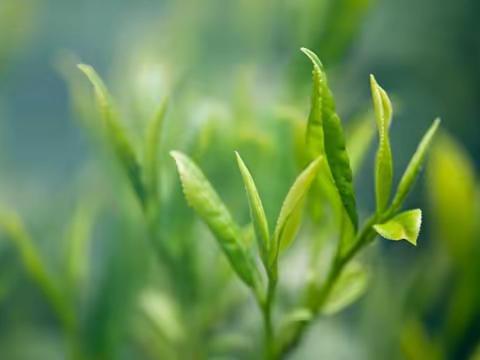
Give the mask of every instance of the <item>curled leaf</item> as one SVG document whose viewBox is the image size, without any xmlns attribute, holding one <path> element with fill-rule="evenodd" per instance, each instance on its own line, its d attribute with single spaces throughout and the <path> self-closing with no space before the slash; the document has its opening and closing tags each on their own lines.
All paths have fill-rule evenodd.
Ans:
<svg viewBox="0 0 480 360">
<path fill-rule="evenodd" d="M 232 218 L 228 210 L 202 172 L 198 167 L 189 157 L 182 153 L 177 151 L 173 151 L 169 154 L 174 158 L 180 177 L 185 197 L 190 205 L 207 225 L 215 236 L 221 248 L 228 259 L 232 267 L 240 278 L 249 286 L 256 288 L 259 284 L 259 275 L 253 259 L 245 247 L 242 241 L 242 232 Z"/>
<path fill-rule="evenodd" d="M 423 137 L 409 163 L 399 183 L 394 199 L 393 198 L 391 209 L 393 213 L 401 207 L 413 184 L 417 178 L 422 166 L 429 148 L 440 123 L 440 119 L 436 118 L 430 127 Z"/>
<path fill-rule="evenodd" d="M 334 182 L 341 199 L 343 205 L 355 229 L 358 227 L 358 217 L 356 209 L 356 203 L 353 185 L 353 177 L 349 159 L 346 148 L 345 139 L 340 119 L 335 109 L 335 104 L 333 95 L 327 84 L 327 78 L 322 65 L 316 54 L 305 48 L 300 49 L 307 55 L 313 64 L 313 69 L 314 89 L 312 97 L 312 105 L 313 107 L 307 128 L 307 144 L 311 143 L 310 148 L 318 153 L 313 155 L 322 155 L 322 140 L 325 154 Z"/>
<path fill-rule="evenodd" d="M 303 206 L 304 199 L 310 187 L 316 176 L 321 164 L 322 158 L 319 157 L 308 165 L 308 167 L 299 175 L 290 189 L 283 203 L 278 217 L 274 234 L 275 242 L 275 248 L 272 252 L 275 259 L 279 250 L 283 250 L 289 246 L 293 240 L 300 223 L 301 213 Z"/>
<path fill-rule="evenodd" d="M 263 263 L 268 266 L 268 256 L 270 249 L 270 239 L 268 223 L 264 210 L 262 202 L 253 179 L 247 167 L 241 158 L 238 152 L 236 154 L 237 162 L 240 170 L 247 194 L 251 218 L 255 232 L 255 234 Z"/>
<path fill-rule="evenodd" d="M 370 75 L 370 80 L 372 96 L 377 125 L 379 136 L 379 141 L 375 165 L 375 188 L 377 213 L 382 213 L 387 206 L 390 199 L 393 175 L 393 162 L 389 136 L 389 128 L 391 123 L 392 109 L 390 100 L 386 92 L 377 83 L 373 75 Z"/>
<path fill-rule="evenodd" d="M 420 209 L 415 209 L 400 213 L 385 223 L 379 224 L 373 226 L 376 232 L 386 239 L 391 240 L 406 240 L 412 244 L 416 245 L 421 226 L 422 218 L 422 213 Z"/>
<path fill-rule="evenodd" d="M 87 77 L 94 87 L 95 95 L 96 99 L 107 129 L 107 135 L 112 145 L 114 152 L 124 169 L 139 200 L 143 207 L 146 205 L 147 197 L 146 190 L 142 178 L 142 170 L 130 140 L 128 138 L 125 131 L 118 120 L 114 110 L 110 99 L 111 97 L 105 85 L 102 80 L 92 67 L 81 63 L 78 67 Z"/>
</svg>

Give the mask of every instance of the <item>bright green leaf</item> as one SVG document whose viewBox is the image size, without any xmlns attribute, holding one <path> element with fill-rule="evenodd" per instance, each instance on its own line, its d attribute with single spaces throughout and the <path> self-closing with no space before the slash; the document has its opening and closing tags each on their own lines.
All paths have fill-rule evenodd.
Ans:
<svg viewBox="0 0 480 360">
<path fill-rule="evenodd" d="M 264 210 L 262 202 L 253 179 L 247 167 L 241 158 L 238 152 L 236 152 L 237 161 L 245 187 L 248 199 L 251 218 L 254 228 L 261 257 L 266 266 L 268 263 L 268 255 L 270 251 L 270 239 L 268 223 Z"/>
<path fill-rule="evenodd" d="M 392 108 L 390 100 L 386 92 L 377 83 L 373 75 L 371 75 L 370 80 L 372 96 L 378 131 L 379 135 L 379 143 L 376 156 L 375 169 L 375 188 L 377 213 L 381 214 L 387 206 L 390 199 L 393 175 L 393 162 L 389 136 L 389 130 L 391 122 Z"/>
<path fill-rule="evenodd" d="M 420 209 L 416 209 L 403 212 L 397 215 L 385 223 L 374 225 L 375 231 L 383 237 L 389 240 L 406 240 L 414 245 L 417 245 L 417 240 L 420 230 L 422 219 L 422 213 Z"/>
<path fill-rule="evenodd" d="M 322 313 L 328 315 L 332 315 L 340 311 L 353 303 L 365 292 L 368 282 L 368 274 L 364 266 L 356 262 L 352 262 L 343 270 L 333 287 L 331 292 L 325 304 L 322 309 Z"/>
<path fill-rule="evenodd" d="M 146 205 L 147 196 L 145 187 L 142 178 L 142 170 L 130 141 L 127 136 L 125 131 L 119 122 L 112 105 L 111 101 L 111 97 L 105 85 L 102 80 L 91 66 L 83 64 L 77 66 L 87 77 L 92 84 L 94 88 L 96 99 L 107 129 L 107 135 L 111 143 L 115 153 L 124 169 L 139 200 L 143 207 Z"/>
<path fill-rule="evenodd" d="M 358 227 L 358 217 L 356 209 L 356 203 L 353 185 L 353 177 L 349 159 L 346 149 L 345 139 L 340 119 L 335 110 L 335 104 L 333 95 L 327 84 L 327 78 L 322 65 L 316 54 L 305 48 L 300 49 L 306 54 L 313 63 L 314 85 L 312 104 L 316 109 L 312 109 L 307 132 L 307 144 L 310 143 L 310 147 L 319 153 L 315 155 L 322 155 L 321 148 L 322 137 L 323 139 L 323 147 L 330 170 L 343 205 L 355 229 Z"/>
<path fill-rule="evenodd" d="M 398 210 L 402 205 L 406 197 L 410 191 L 413 184 L 417 178 L 420 171 L 429 148 L 440 123 L 440 119 L 437 118 L 430 127 L 423 137 L 409 163 L 400 181 L 394 198 L 392 202 L 391 210 L 394 212 Z"/>
<path fill-rule="evenodd" d="M 283 250 L 289 246 L 293 240 L 299 225 L 301 216 L 302 206 L 306 195 L 319 170 L 322 159 L 323 158 L 319 157 L 308 165 L 308 166 L 296 179 L 289 191 L 283 203 L 278 217 L 274 234 L 275 242 L 274 249 L 272 249 L 273 258 L 270 259 L 272 260 L 276 258 L 279 250 Z"/>
<path fill-rule="evenodd" d="M 211 185 L 202 172 L 194 162 L 183 153 L 176 151 L 172 151 L 170 155 L 174 158 L 180 177 L 184 194 L 189 204 L 207 225 L 215 236 L 224 253 L 227 257 L 231 265 L 241 279 L 248 285 L 256 288 L 259 284 L 259 275 L 253 259 L 245 247 L 242 241 L 242 232 L 232 218 L 229 212 Z"/>
</svg>

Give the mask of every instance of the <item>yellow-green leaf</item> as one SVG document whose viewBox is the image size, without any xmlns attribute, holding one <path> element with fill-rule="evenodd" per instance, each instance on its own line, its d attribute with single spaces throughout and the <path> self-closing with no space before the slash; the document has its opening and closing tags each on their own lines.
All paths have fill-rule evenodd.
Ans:
<svg viewBox="0 0 480 360">
<path fill-rule="evenodd" d="M 461 144 L 457 142 L 443 132 L 433 147 L 427 169 L 427 185 L 433 217 L 435 237 L 445 242 L 451 255 L 458 261 L 464 262 L 472 253 L 472 248 L 475 244 L 475 228 L 478 222 L 478 215 L 476 209 L 476 179 L 473 161 Z"/>
<path fill-rule="evenodd" d="M 300 221 L 303 202 L 307 193 L 319 170 L 322 159 L 321 156 L 308 165 L 308 167 L 299 175 L 290 189 L 283 203 L 278 217 L 274 234 L 275 244 L 274 248 L 272 249 L 273 259 L 277 256 L 279 250 L 283 250 L 291 244 L 298 228 Z"/>
<path fill-rule="evenodd" d="M 332 315 L 342 310 L 357 300 L 365 292 L 368 282 L 368 274 L 364 266 L 356 262 L 352 262 L 343 270 L 338 279 L 334 285 L 330 294 L 328 297 L 326 302 L 322 309 L 322 313 L 328 315 Z"/>
<path fill-rule="evenodd" d="M 102 80 L 92 67 L 81 63 L 78 67 L 87 77 L 94 87 L 95 96 L 105 124 L 108 138 L 111 143 L 115 154 L 123 167 L 140 202 L 143 207 L 146 205 L 147 196 L 145 187 L 142 178 L 142 170 L 132 145 L 118 119 L 111 102 L 111 97 L 105 85 Z"/>
<path fill-rule="evenodd" d="M 373 226 L 376 232 L 386 239 L 391 240 L 406 240 L 412 244 L 416 245 L 421 226 L 422 218 L 422 213 L 420 209 L 415 209 L 413 210 L 405 211 L 397 215 L 383 224 L 377 224 Z"/>
<path fill-rule="evenodd" d="M 376 203 L 377 213 L 381 214 L 386 208 L 390 199 L 393 175 L 393 162 L 389 136 L 389 130 L 391 122 L 392 108 L 390 100 L 386 92 L 377 83 L 373 75 L 370 75 L 370 82 L 374 108 L 379 137 L 379 141 L 375 165 L 375 183 Z"/>
<path fill-rule="evenodd" d="M 425 159 L 428 150 L 432 142 L 441 120 L 437 118 L 430 127 L 423 137 L 409 163 L 400 181 L 394 198 L 392 202 L 391 210 L 394 212 L 398 210 L 402 205 L 406 197 L 410 191 L 413 184 L 417 178 Z"/>
<path fill-rule="evenodd" d="M 232 267 L 241 279 L 249 286 L 256 288 L 259 284 L 259 274 L 254 261 L 251 255 L 244 246 L 242 239 L 242 232 L 231 216 L 228 210 L 202 172 L 198 167 L 189 157 L 182 153 L 177 151 L 172 151 L 170 155 L 174 158 L 179 173 L 185 197 L 190 206 L 195 210 L 200 217 L 207 225 L 215 236 L 221 248 L 228 259 Z"/>
<path fill-rule="evenodd" d="M 334 182 L 341 199 L 343 205 L 355 229 L 358 227 L 358 217 L 356 207 L 356 203 L 353 185 L 353 177 L 348 154 L 346 148 L 344 135 L 340 118 L 336 112 L 334 99 L 331 91 L 328 86 L 327 78 L 322 65 L 316 54 L 305 48 L 300 49 L 308 56 L 313 65 L 314 88 L 312 104 L 316 108 L 311 110 L 307 133 L 307 144 L 311 143 L 310 148 L 318 152 L 312 155 L 322 155 L 321 148 L 322 140 L 325 154 Z"/>
<path fill-rule="evenodd" d="M 247 194 L 251 218 L 254 228 L 256 237 L 262 260 L 267 267 L 268 265 L 268 255 L 270 251 L 270 237 L 268 224 L 261 199 L 259 195 L 254 181 L 247 167 L 237 151 L 236 153 L 237 162 L 240 170 Z"/>
</svg>

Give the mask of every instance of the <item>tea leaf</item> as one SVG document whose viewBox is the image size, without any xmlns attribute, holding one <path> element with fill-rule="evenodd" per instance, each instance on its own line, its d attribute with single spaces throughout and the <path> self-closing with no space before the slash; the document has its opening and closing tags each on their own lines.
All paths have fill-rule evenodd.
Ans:
<svg viewBox="0 0 480 360">
<path fill-rule="evenodd" d="M 389 240 L 406 240 L 416 246 L 418 235 L 419 235 L 422 219 L 422 213 L 420 209 L 416 209 L 403 212 L 397 215 L 385 223 L 374 225 L 375 231 L 383 237 Z"/>
<path fill-rule="evenodd" d="M 276 257 L 279 250 L 283 250 L 291 244 L 298 228 L 300 221 L 303 201 L 310 187 L 316 176 L 321 164 L 322 158 L 318 157 L 317 159 L 310 163 L 306 169 L 299 175 L 290 189 L 283 203 L 278 217 L 274 234 L 275 242 L 275 251 L 273 252 Z"/>
<path fill-rule="evenodd" d="M 391 122 L 392 108 L 390 100 L 386 92 L 377 83 L 373 75 L 370 75 L 370 81 L 372 96 L 376 119 L 379 136 L 379 143 L 376 156 L 375 169 L 375 188 L 377 213 L 381 214 L 387 206 L 390 199 L 393 175 L 393 162 L 389 136 L 389 130 Z"/>
<path fill-rule="evenodd" d="M 102 80 L 91 66 L 83 64 L 77 66 L 87 77 L 92 84 L 94 88 L 96 99 L 107 129 L 107 135 L 111 143 L 115 153 L 124 169 L 143 208 L 146 204 L 147 196 L 145 187 L 142 180 L 141 168 L 136 155 L 130 141 L 127 136 L 125 131 L 119 122 L 110 100 L 111 96 Z"/>
<path fill-rule="evenodd" d="M 18 215 L 13 212 L 0 212 L 0 227 L 6 234 L 19 253 L 23 265 L 27 273 L 40 289 L 43 293 L 62 322 L 70 330 L 74 320 L 73 314 L 64 302 L 63 295 L 57 285 L 53 280 L 46 267 L 40 255 L 31 238 Z"/>
<path fill-rule="evenodd" d="M 158 110 L 148 124 L 145 136 L 144 162 L 145 180 L 145 185 L 149 192 L 153 201 L 158 202 L 158 170 L 159 166 L 158 161 L 158 152 L 160 141 L 160 134 L 167 109 L 168 101 L 166 98 L 160 105 Z"/>
<path fill-rule="evenodd" d="M 365 292 L 368 282 L 368 274 L 364 266 L 356 262 L 352 262 L 345 268 L 334 285 L 330 294 L 325 304 L 322 309 L 322 313 L 326 315 L 332 315 L 340 311 L 354 302 Z"/>
<path fill-rule="evenodd" d="M 344 134 L 339 116 L 335 113 L 335 104 L 332 93 L 327 84 L 327 78 L 322 65 L 316 54 L 305 48 L 300 49 L 309 57 L 313 64 L 314 84 L 317 89 L 314 92 L 314 97 L 318 95 L 319 100 L 312 101 L 312 105 L 316 106 L 316 110 L 313 111 L 315 115 L 308 119 L 315 122 L 308 126 L 311 130 L 307 132 L 307 141 L 313 142 L 316 146 L 317 152 L 320 148 L 321 137 L 318 129 L 321 125 L 323 132 L 323 144 L 326 157 L 337 189 L 339 193 L 342 203 L 355 229 L 358 227 L 358 217 L 356 209 L 356 203 L 353 185 L 353 177 L 348 155 L 346 149 Z M 316 136 L 314 140 L 308 140 L 308 138 Z M 317 155 L 322 155 L 320 151 Z"/>
<path fill-rule="evenodd" d="M 270 237 L 268 224 L 260 196 L 259 195 L 253 179 L 247 167 L 241 158 L 238 152 L 236 152 L 237 162 L 240 170 L 247 194 L 249 204 L 251 219 L 254 226 L 255 234 L 263 263 L 268 266 L 268 255 L 270 251 Z"/>
<path fill-rule="evenodd" d="M 259 276 L 253 259 L 248 251 L 243 247 L 241 230 L 232 218 L 229 212 L 213 188 L 204 175 L 194 162 L 183 153 L 177 151 L 173 151 L 169 154 L 174 158 L 180 177 L 183 188 L 184 194 L 189 204 L 207 225 L 215 236 L 224 253 L 227 257 L 231 265 L 240 278 L 249 286 L 254 287 L 259 284 L 258 280 Z"/>
<path fill-rule="evenodd" d="M 463 147 L 452 138 L 442 133 L 433 147 L 427 169 L 427 179 L 429 195 L 433 217 L 435 223 L 436 237 L 445 242 L 451 254 L 458 260 L 463 262 L 471 255 L 475 237 L 475 228 L 478 222 L 477 218 L 475 197 L 476 189 L 476 179 L 473 162 Z"/>
<path fill-rule="evenodd" d="M 391 210 L 395 212 L 401 207 L 413 184 L 417 178 L 429 148 L 440 123 L 440 119 L 436 118 L 430 127 L 423 137 L 409 163 L 400 181 L 394 198 L 392 202 Z"/>
</svg>

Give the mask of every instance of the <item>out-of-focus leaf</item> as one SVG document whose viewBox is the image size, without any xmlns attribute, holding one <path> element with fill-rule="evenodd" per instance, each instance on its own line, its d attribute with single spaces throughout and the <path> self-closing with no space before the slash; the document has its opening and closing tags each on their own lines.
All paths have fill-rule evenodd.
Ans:
<svg viewBox="0 0 480 360">
<path fill-rule="evenodd" d="M 352 169 L 352 173 L 356 174 L 361 166 L 373 140 L 374 130 L 371 121 L 373 114 L 368 111 L 355 121 L 352 126 L 349 126 L 346 130 L 347 137 L 346 138 L 347 142 L 346 144 L 348 153 L 350 157 L 350 162 Z"/>
<path fill-rule="evenodd" d="M 332 315 L 342 310 L 357 300 L 365 291 L 368 283 L 368 274 L 364 266 L 356 262 L 352 262 L 345 268 L 334 285 L 330 294 L 325 304 L 322 309 L 322 313 L 328 315 Z"/>
<path fill-rule="evenodd" d="M 267 267 L 268 265 L 268 255 L 270 251 L 270 237 L 268 224 L 262 202 L 253 179 L 247 167 L 241 158 L 238 152 L 236 152 L 236 157 L 245 187 L 248 199 L 251 217 L 255 232 L 256 237 L 262 260 Z"/>
<path fill-rule="evenodd" d="M 385 90 L 378 85 L 373 75 L 370 75 L 370 82 L 373 102 L 379 137 L 379 143 L 376 156 L 375 169 L 375 188 L 377 213 L 381 214 L 387 206 L 390 199 L 393 175 L 393 162 L 389 136 L 389 131 L 392 115 L 392 106 L 389 98 Z"/>
<path fill-rule="evenodd" d="M 66 306 L 59 288 L 49 273 L 42 259 L 31 238 L 18 215 L 14 212 L 2 211 L 0 214 L 0 230 L 3 230 L 16 248 L 19 254 L 24 267 L 27 273 L 40 289 L 50 303 L 62 323 L 68 330 L 72 329 L 74 318 L 73 312 Z"/>
<path fill-rule="evenodd" d="M 440 119 L 437 118 L 430 127 L 423 137 L 409 163 L 399 183 L 394 199 L 393 199 L 391 208 L 394 213 L 397 210 L 401 207 L 413 184 L 417 178 L 420 171 L 429 148 L 440 123 Z"/>
<path fill-rule="evenodd" d="M 306 195 L 310 187 L 316 176 L 323 158 L 319 157 L 308 165 L 308 167 L 299 175 L 290 189 L 283 203 L 278 217 L 274 234 L 275 241 L 275 245 L 272 253 L 274 256 L 271 260 L 275 259 L 279 251 L 286 249 L 292 242 L 298 228 L 300 221 L 302 206 Z"/>
<path fill-rule="evenodd" d="M 127 136 L 125 131 L 122 127 L 113 108 L 110 95 L 105 85 L 102 80 L 91 66 L 83 64 L 77 66 L 87 77 L 92 84 L 94 88 L 96 99 L 107 129 L 107 135 L 113 147 L 115 154 L 124 168 L 134 190 L 142 206 L 145 207 L 147 199 L 147 193 L 142 178 L 142 170 L 130 141 Z"/>
<path fill-rule="evenodd" d="M 422 218 L 422 213 L 420 209 L 415 209 L 413 210 L 405 211 L 397 215 L 385 223 L 373 225 L 376 232 L 386 239 L 391 240 L 406 240 L 412 244 L 416 245 L 421 226 Z"/>
<path fill-rule="evenodd" d="M 402 330 L 400 342 L 402 354 L 406 360 L 422 360 L 426 359 L 437 360 L 441 360 L 445 359 L 444 351 L 441 347 L 439 343 L 435 343 L 430 337 L 419 321 L 411 319 L 406 322 L 406 324 Z"/>
<path fill-rule="evenodd" d="M 152 290 L 148 290 L 140 295 L 139 306 L 147 318 L 158 331 L 169 341 L 174 343 L 178 343 L 184 339 L 185 335 L 185 330 L 182 323 L 179 310 L 175 302 L 166 295 Z"/>
<path fill-rule="evenodd" d="M 96 208 L 90 204 L 85 204 L 81 203 L 75 211 L 67 232 L 67 242 L 68 240 L 66 258 L 67 268 L 66 270 L 67 280 L 72 291 L 75 292 L 83 285 L 86 279 L 89 266 L 89 246 L 92 234 L 92 230 L 96 213 Z"/>
<path fill-rule="evenodd" d="M 318 96 L 318 100 L 312 100 L 312 104 L 318 108 L 311 111 L 314 115 L 308 119 L 314 123 L 309 124 L 310 131 L 307 130 L 307 143 L 317 144 L 313 148 L 317 151 L 321 150 L 320 145 L 322 141 L 320 127 L 323 131 L 323 142 L 324 150 L 328 164 L 343 205 L 355 229 L 358 227 L 358 217 L 356 209 L 356 203 L 353 185 L 353 177 L 349 159 L 346 148 L 344 135 L 340 119 L 335 110 L 335 104 L 332 93 L 327 84 L 327 78 L 322 65 L 316 54 L 305 48 L 300 49 L 306 54 L 313 63 L 314 85 L 316 89 L 313 93 L 314 98 Z M 309 139 L 309 137 L 315 137 L 315 139 Z M 320 151 L 317 156 L 322 154 Z"/>
<path fill-rule="evenodd" d="M 160 141 L 161 130 L 167 109 L 168 100 L 166 98 L 161 104 L 154 116 L 149 123 L 145 135 L 145 150 L 144 157 L 145 185 L 152 201 L 157 202 L 158 200 L 158 170 L 159 166 L 158 161 L 158 152 Z"/>
<path fill-rule="evenodd" d="M 475 207 L 476 179 L 472 161 L 461 145 L 445 134 L 441 134 L 433 147 L 427 169 L 427 180 L 432 212 L 434 216 L 436 235 L 447 244 L 450 253 L 454 255 L 461 261 L 465 261 L 464 256 L 468 256 L 471 252 L 476 224 L 478 220 Z"/>
<path fill-rule="evenodd" d="M 204 175 L 194 162 L 183 153 L 176 151 L 172 151 L 171 154 L 176 163 L 185 196 L 189 204 L 198 214 L 208 226 L 215 236 L 219 244 L 233 268 L 241 279 L 248 285 L 258 289 L 259 281 L 259 275 L 253 259 L 248 251 L 246 250 L 242 241 L 242 235 L 238 226 L 232 218 L 229 212 L 213 188 Z"/>
</svg>

